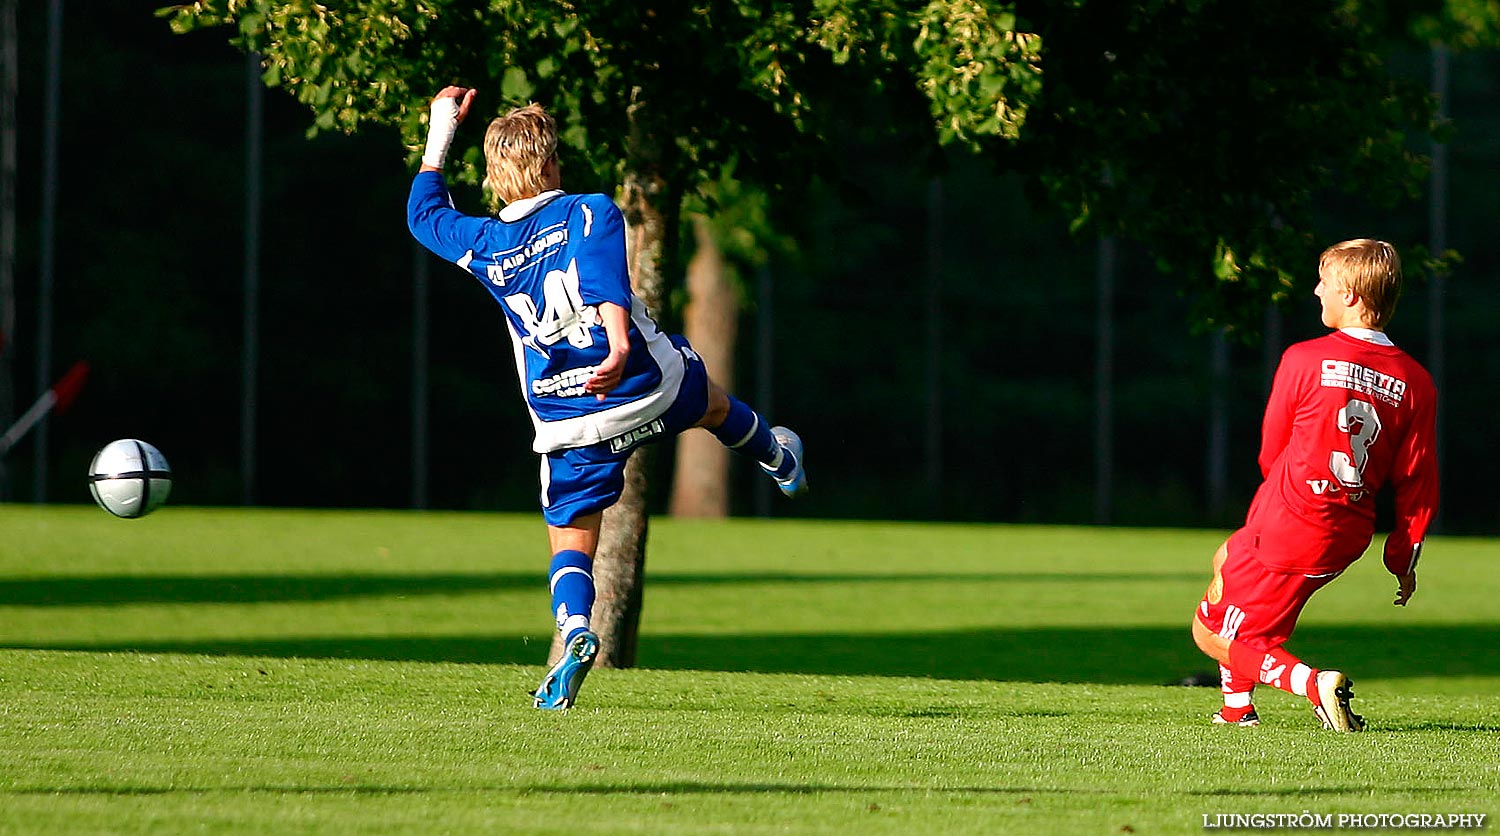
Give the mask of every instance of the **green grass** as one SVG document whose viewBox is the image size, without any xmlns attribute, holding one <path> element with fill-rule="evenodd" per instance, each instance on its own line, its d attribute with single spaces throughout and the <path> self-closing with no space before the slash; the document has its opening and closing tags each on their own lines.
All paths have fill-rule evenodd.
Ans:
<svg viewBox="0 0 1500 836">
<path fill-rule="evenodd" d="M 0 506 L 0 833 L 70 832 L 997 833 L 1202 833 L 1205 814 L 1500 813 L 1500 568 L 1495 540 L 1437 538 L 1429 543 L 1418 596 L 1406 611 L 1389 606 L 1394 583 L 1372 555 L 1314 598 L 1290 647 L 1312 663 L 1348 670 L 1371 730 L 1344 737 L 1321 731 L 1300 699 L 1262 689 L 1259 729 L 1211 727 L 1217 689 L 1167 686 L 1213 667 L 1194 650 L 1185 628 L 1222 532 L 818 522 L 653 520 L 639 669 L 594 671 L 575 710 L 558 714 L 533 711 L 524 695 L 539 679 L 551 632 L 545 592 L 545 535 L 536 516 L 168 508 L 142 521 L 118 521 L 93 508 Z"/>
</svg>

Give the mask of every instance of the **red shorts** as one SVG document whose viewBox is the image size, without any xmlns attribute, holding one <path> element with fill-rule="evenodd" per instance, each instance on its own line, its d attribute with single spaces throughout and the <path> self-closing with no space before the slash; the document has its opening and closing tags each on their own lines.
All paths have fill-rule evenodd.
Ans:
<svg viewBox="0 0 1500 836">
<path fill-rule="evenodd" d="M 1298 617 L 1312 594 L 1335 578 L 1339 573 L 1316 576 L 1276 572 L 1265 567 L 1246 550 L 1236 548 L 1231 539 L 1227 558 L 1211 583 L 1198 609 L 1198 618 L 1209 629 L 1227 639 L 1240 641 L 1257 650 L 1266 650 L 1285 643 L 1293 633 Z"/>
</svg>

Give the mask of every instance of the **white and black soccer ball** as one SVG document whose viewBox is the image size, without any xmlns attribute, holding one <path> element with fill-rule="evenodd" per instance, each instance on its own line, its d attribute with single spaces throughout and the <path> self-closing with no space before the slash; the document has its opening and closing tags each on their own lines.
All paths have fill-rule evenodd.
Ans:
<svg viewBox="0 0 1500 836">
<path fill-rule="evenodd" d="M 163 454 L 151 444 L 135 439 L 121 439 L 109 443 L 96 454 L 90 466 L 90 490 L 96 502 L 113 515 L 123 518 L 140 518 L 163 504 L 170 492 L 172 481 L 171 470 Z"/>
</svg>

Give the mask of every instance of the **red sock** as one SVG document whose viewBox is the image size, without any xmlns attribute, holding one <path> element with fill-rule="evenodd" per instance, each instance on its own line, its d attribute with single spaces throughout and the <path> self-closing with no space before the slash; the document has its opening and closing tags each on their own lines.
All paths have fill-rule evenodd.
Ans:
<svg viewBox="0 0 1500 836">
<path fill-rule="evenodd" d="M 1248 714 L 1254 713 L 1255 709 L 1251 706 L 1247 706 L 1242 708 L 1233 708 L 1226 706 L 1220 710 L 1219 715 L 1224 722 L 1231 724 L 1238 723 Z"/>
<path fill-rule="evenodd" d="M 1240 677 L 1230 670 L 1228 665 L 1220 665 L 1220 692 L 1224 694 L 1224 703 L 1232 708 L 1250 704 L 1251 693 L 1256 689 L 1256 681 L 1249 677 Z"/>
<path fill-rule="evenodd" d="M 1253 709 L 1252 700 L 1256 680 L 1237 676 L 1226 666 L 1221 664 L 1219 668 L 1221 676 L 1221 691 L 1224 702 L 1223 716 L 1232 723 Z"/>
<path fill-rule="evenodd" d="M 1306 665 L 1279 645 L 1265 650 L 1255 649 L 1238 640 L 1230 642 L 1228 667 L 1236 678 L 1247 678 L 1299 696 L 1305 696 L 1315 705 L 1321 705 L 1315 684 L 1317 671 Z"/>
</svg>

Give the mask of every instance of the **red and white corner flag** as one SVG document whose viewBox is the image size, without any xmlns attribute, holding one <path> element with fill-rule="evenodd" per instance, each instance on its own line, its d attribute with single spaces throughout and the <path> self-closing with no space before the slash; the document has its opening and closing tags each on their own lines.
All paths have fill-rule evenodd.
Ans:
<svg viewBox="0 0 1500 836">
<path fill-rule="evenodd" d="M 84 386 L 89 370 L 89 363 L 81 360 L 74 364 L 58 382 L 40 396 L 37 400 L 0 438 L 0 456 L 4 456 L 28 431 L 50 411 L 55 410 L 61 415 L 70 406 Z"/>
</svg>

